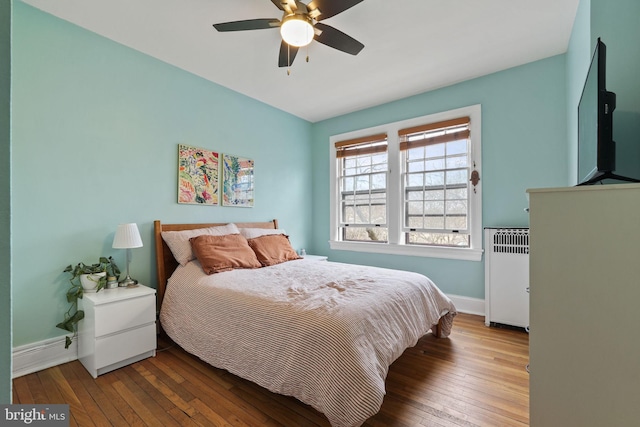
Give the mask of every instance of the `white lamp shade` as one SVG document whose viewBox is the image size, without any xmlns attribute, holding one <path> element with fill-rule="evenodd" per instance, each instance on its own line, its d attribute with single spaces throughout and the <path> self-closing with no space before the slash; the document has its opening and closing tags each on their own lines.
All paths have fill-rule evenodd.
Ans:
<svg viewBox="0 0 640 427">
<path fill-rule="evenodd" d="M 118 225 L 114 238 L 112 247 L 119 249 L 138 248 L 144 246 L 136 223 L 129 223 L 127 224 L 122 224 Z"/>
<path fill-rule="evenodd" d="M 280 29 L 282 39 L 291 46 L 302 47 L 308 45 L 313 40 L 314 34 L 313 26 L 306 20 L 302 19 L 297 15 L 293 15 L 284 19 Z"/>
</svg>

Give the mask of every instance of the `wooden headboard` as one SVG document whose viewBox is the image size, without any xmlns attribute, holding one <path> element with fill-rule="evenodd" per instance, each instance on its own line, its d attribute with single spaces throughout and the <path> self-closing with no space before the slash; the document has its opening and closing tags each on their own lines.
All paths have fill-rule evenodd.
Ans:
<svg viewBox="0 0 640 427">
<path fill-rule="evenodd" d="M 185 224 L 162 224 L 160 220 L 154 220 L 154 233 L 156 249 L 157 274 L 158 280 L 157 288 L 158 308 L 160 308 L 162 303 L 164 294 L 168 279 L 178 266 L 178 262 L 175 259 L 171 251 L 160 234 L 164 231 L 179 231 L 225 225 L 228 223 Z M 254 228 L 277 229 L 279 224 L 276 219 L 266 222 L 252 222 L 234 223 L 240 228 Z"/>
</svg>

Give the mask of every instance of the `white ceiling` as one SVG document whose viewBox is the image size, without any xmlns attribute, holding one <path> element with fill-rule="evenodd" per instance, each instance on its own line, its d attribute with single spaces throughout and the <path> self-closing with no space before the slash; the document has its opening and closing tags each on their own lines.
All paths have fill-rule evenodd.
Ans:
<svg viewBox="0 0 640 427">
<path fill-rule="evenodd" d="M 280 40 L 278 29 L 219 33 L 211 25 L 215 23 L 256 18 L 281 18 L 283 13 L 267 0 L 22 0 L 27 3 L 117 42 L 309 121 L 314 122 L 388 102 L 566 52 L 579 0 L 367 0 L 340 14 L 322 21 L 361 41 L 366 46 L 356 57 L 315 42 L 300 50 L 289 75 L 277 63 Z M 309 63 L 304 61 L 308 49 Z"/>
</svg>

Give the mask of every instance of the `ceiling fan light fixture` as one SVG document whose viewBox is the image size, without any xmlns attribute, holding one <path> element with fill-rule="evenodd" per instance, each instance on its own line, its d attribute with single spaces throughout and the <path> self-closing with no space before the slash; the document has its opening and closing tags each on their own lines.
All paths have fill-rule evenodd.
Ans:
<svg viewBox="0 0 640 427">
<path fill-rule="evenodd" d="M 280 32 L 283 40 L 289 45 L 297 47 L 302 47 L 310 44 L 314 36 L 314 30 L 312 24 L 302 15 L 295 14 L 287 16 L 283 20 L 280 28 Z"/>
</svg>

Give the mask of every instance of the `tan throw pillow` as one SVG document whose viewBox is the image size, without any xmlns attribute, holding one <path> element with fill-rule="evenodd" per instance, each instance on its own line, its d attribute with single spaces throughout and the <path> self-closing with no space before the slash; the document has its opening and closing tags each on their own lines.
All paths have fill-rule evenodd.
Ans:
<svg viewBox="0 0 640 427">
<path fill-rule="evenodd" d="M 194 253 L 206 274 L 210 274 L 240 268 L 258 268 L 262 266 L 249 246 L 246 239 L 241 234 L 230 234 L 221 236 L 209 235 L 201 235 L 190 239 L 191 245 Z"/>
<path fill-rule="evenodd" d="M 248 240 L 248 244 L 255 253 L 260 263 L 264 266 L 268 266 L 278 264 L 287 261 L 299 259 L 301 258 L 291 246 L 288 236 L 282 234 L 277 235 L 265 235 Z"/>
</svg>

